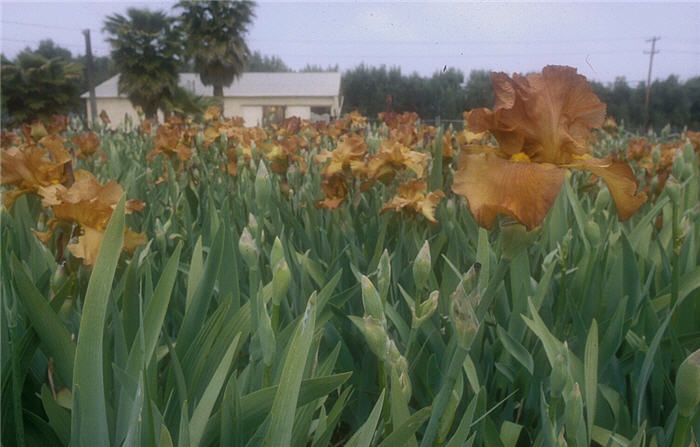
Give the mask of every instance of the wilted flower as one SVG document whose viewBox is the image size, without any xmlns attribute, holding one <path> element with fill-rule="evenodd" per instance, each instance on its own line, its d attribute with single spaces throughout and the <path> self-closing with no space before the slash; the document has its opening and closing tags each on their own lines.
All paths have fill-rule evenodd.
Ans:
<svg viewBox="0 0 700 447">
<path fill-rule="evenodd" d="M 321 182 L 321 188 L 325 196 L 323 200 L 316 201 L 314 205 L 318 208 L 322 207 L 331 210 L 336 209 L 345 199 L 348 193 L 348 188 L 344 176 L 340 174 L 325 178 Z"/>
<path fill-rule="evenodd" d="M 453 191 L 465 197 L 480 226 L 490 228 L 499 213 L 510 215 L 530 229 L 539 225 L 551 207 L 564 181 L 564 168 L 585 169 L 602 178 L 606 183 L 617 208 L 620 220 L 625 220 L 632 216 L 646 200 L 646 194 L 636 192 L 637 184 L 633 172 L 627 163 L 593 158 L 589 154 L 590 129 L 600 127 L 605 117 L 605 106 L 592 91 L 585 77 L 577 74 L 575 68 L 560 66 L 546 66 L 540 74 L 514 75 L 512 79 L 503 73 L 492 73 L 496 101 L 493 110 L 483 108 L 472 111 L 467 118 L 470 129 L 477 132 L 489 131 L 499 143 L 499 147 L 483 146 L 468 147 L 463 150 L 453 186 Z"/>
<path fill-rule="evenodd" d="M 430 222 L 434 224 L 438 222 L 435 218 L 435 209 L 439 203 L 444 194 L 440 189 L 426 194 L 427 186 L 425 181 L 419 180 L 415 180 L 398 186 L 398 195 L 385 203 L 379 213 L 382 214 L 392 209 L 397 212 L 404 211 L 414 214 L 421 214 Z"/>
<path fill-rule="evenodd" d="M 111 121 L 106 111 L 104 110 L 102 110 L 99 115 L 100 118 L 105 125 L 107 125 L 111 123 Z"/>
</svg>

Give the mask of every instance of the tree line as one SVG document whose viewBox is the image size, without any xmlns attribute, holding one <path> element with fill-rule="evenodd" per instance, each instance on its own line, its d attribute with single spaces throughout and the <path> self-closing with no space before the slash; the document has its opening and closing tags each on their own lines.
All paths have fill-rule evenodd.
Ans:
<svg viewBox="0 0 700 447">
<path fill-rule="evenodd" d="M 197 72 L 204 84 L 212 87 L 213 97 L 221 99 L 225 87 L 243 72 L 287 72 L 292 70 L 281 58 L 250 51 L 243 37 L 254 16 L 254 3 L 249 1 L 223 2 L 198 2 L 182 1 L 175 6 L 179 14 L 177 18 L 160 11 L 130 8 L 125 15 L 116 14 L 106 18 L 104 25 L 111 48 L 110 56 L 94 57 L 94 76 L 96 85 L 120 72 L 119 91 L 124 94 L 150 118 L 160 109 L 167 113 L 199 113 L 217 99 L 199 97 L 178 85 L 178 72 Z M 344 112 L 355 110 L 373 119 L 382 111 L 415 112 L 424 119 L 461 120 L 463 111 L 479 107 L 492 107 L 493 94 L 489 71 L 476 69 L 467 76 L 460 70 L 446 67 L 430 76 L 403 73 L 399 67 L 371 66 L 361 64 L 342 73 L 341 90 Z M 74 57 L 70 51 L 46 39 L 34 50 L 27 48 L 13 59 L 1 58 L 2 123 L 7 126 L 62 112 L 85 117 L 85 103 L 79 96 L 88 89 L 85 73 L 85 56 Z M 668 124 L 674 128 L 700 130 L 700 75 L 681 82 L 677 75 L 652 82 L 649 126 L 658 129 Z M 608 107 L 608 115 L 632 130 L 642 129 L 645 119 L 645 83 L 630 86 L 623 77 L 610 84 L 592 82 L 592 89 Z M 339 71 L 337 65 L 325 67 L 308 64 L 299 71 Z"/>
</svg>

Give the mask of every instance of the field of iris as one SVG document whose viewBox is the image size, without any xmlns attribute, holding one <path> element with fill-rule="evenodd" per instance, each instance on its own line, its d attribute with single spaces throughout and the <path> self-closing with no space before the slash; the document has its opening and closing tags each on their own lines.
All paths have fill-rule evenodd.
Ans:
<svg viewBox="0 0 700 447">
<path fill-rule="evenodd" d="M 687 446 L 700 434 L 700 165 L 700 135 L 692 132 L 636 135 L 609 120 L 584 78 L 563 67 L 546 67 L 541 74 L 511 78 L 494 74 L 495 107 L 465 113 L 465 131 L 424 126 L 415 114 L 384 112 L 376 125 L 354 112 L 328 124 L 290 118 L 276 125 L 248 128 L 212 107 L 203 117 L 173 117 L 160 126 L 145 119 L 110 131 L 103 123 L 88 129 L 60 117 L 2 134 L 2 308 L 2 445 L 144 446 L 506 446 Z"/>
</svg>

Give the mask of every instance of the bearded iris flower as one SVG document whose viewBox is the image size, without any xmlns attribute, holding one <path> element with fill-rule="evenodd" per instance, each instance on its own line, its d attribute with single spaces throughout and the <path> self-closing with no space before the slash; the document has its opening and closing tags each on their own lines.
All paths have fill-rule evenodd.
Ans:
<svg viewBox="0 0 700 447">
<path fill-rule="evenodd" d="M 469 129 L 476 133 L 489 131 L 497 141 L 499 146 L 473 145 L 463 148 L 452 189 L 456 193 L 465 197 L 480 226 L 490 229 L 498 214 L 509 215 L 530 229 L 540 225 L 555 200 L 564 180 L 565 168 L 588 170 L 604 180 L 616 205 L 620 221 L 630 218 L 646 200 L 646 194 L 637 192 L 637 183 L 632 170 L 627 163 L 605 159 L 597 159 L 590 155 L 590 129 L 600 128 L 605 119 L 605 106 L 592 91 L 585 77 L 576 73 L 576 68 L 561 66 L 546 66 L 541 73 L 524 76 L 516 74 L 511 78 L 502 72 L 491 74 L 495 96 L 494 109 L 478 108 L 467 115 Z"/>
<path fill-rule="evenodd" d="M 90 266 L 95 264 L 107 225 L 114 209 L 124 192 L 123 188 L 113 180 L 103 185 L 88 171 L 79 170 L 75 172 L 75 182 L 68 188 L 59 184 L 44 187 L 39 189 L 43 205 L 52 208 L 56 219 L 76 223 L 80 226 L 81 232 L 77 242 L 70 244 L 68 248 L 73 256 L 83 259 L 83 264 Z M 145 233 L 137 233 L 127 227 L 125 230 L 123 248 L 128 251 L 132 251 L 138 246 L 146 243 Z M 126 212 L 140 211 L 145 207 L 145 203 L 139 200 L 129 200 L 126 204 Z M 44 243 L 49 239 L 55 224 L 49 226 L 49 232 L 36 234 Z"/>
<path fill-rule="evenodd" d="M 432 224 L 436 224 L 435 210 L 441 199 L 445 196 L 442 190 L 438 190 L 428 193 L 427 190 L 427 183 L 423 180 L 415 180 L 399 185 L 397 195 L 387 202 L 383 206 L 379 213 L 380 215 L 390 210 L 397 212 L 403 211 L 415 215 L 421 214 Z"/>
</svg>

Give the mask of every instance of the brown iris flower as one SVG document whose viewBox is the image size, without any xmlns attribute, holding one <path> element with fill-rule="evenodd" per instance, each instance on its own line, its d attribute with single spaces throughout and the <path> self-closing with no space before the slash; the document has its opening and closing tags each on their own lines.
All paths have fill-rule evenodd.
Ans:
<svg viewBox="0 0 700 447">
<path fill-rule="evenodd" d="M 367 164 L 367 174 L 370 179 L 378 180 L 385 184 L 387 184 L 393 180 L 397 172 L 408 169 L 414 172 L 418 177 L 422 177 L 427 166 L 428 160 L 427 154 L 422 153 L 410 150 L 407 146 L 396 140 L 383 140 L 377 153 L 371 157 Z"/>
<path fill-rule="evenodd" d="M 346 134 L 340 137 L 338 144 L 333 151 L 324 150 L 321 154 L 314 156 L 316 163 L 323 163 L 329 160 L 329 163 L 324 166 L 321 171 L 322 176 L 328 178 L 340 173 L 349 167 L 353 172 L 364 171 L 364 158 L 367 153 L 367 146 L 363 137 L 357 134 Z"/>
<path fill-rule="evenodd" d="M 397 212 L 407 212 L 414 215 L 422 214 L 427 220 L 433 224 L 437 223 L 435 216 L 435 209 L 444 195 L 443 191 L 439 190 L 427 193 L 427 183 L 423 180 L 415 180 L 410 182 L 399 185 L 397 195 L 387 202 L 383 206 L 379 213 L 382 214 L 390 210 Z"/>
<path fill-rule="evenodd" d="M 564 180 L 564 168 L 585 169 L 602 178 L 606 183 L 617 208 L 620 220 L 625 220 L 632 216 L 646 200 L 646 194 L 637 192 L 637 183 L 632 170 L 627 163 L 605 159 L 597 159 L 590 156 L 590 128 L 600 128 L 605 118 L 605 106 L 592 91 L 585 77 L 576 73 L 576 68 L 562 66 L 546 66 L 542 72 L 523 76 L 515 74 L 512 79 L 503 73 L 491 73 L 496 101 L 493 109 L 476 109 L 467 116 L 467 124 L 473 132 L 489 131 L 499 143 L 499 147 L 483 146 L 466 147 L 462 152 L 452 190 L 467 199 L 470 209 L 481 226 L 490 228 L 499 213 L 511 216 L 531 230 L 540 224 L 553 204 Z"/>
<path fill-rule="evenodd" d="M 36 193 L 40 188 L 64 182 L 67 178 L 66 167 L 70 165 L 72 159 L 69 152 L 64 149 L 62 138 L 56 135 L 47 135 L 40 139 L 38 145 L 30 144 L 3 148 L 0 160 L 2 185 L 14 185 L 16 189 L 5 191 L 3 197 L 4 204 L 9 208 L 19 196 L 28 193 Z"/>
<path fill-rule="evenodd" d="M 87 159 L 91 155 L 96 153 L 100 145 L 100 141 L 96 134 L 92 132 L 87 132 L 81 135 L 75 135 L 71 140 L 79 149 L 76 154 L 76 156 L 82 159 Z"/>
<path fill-rule="evenodd" d="M 88 171 L 79 170 L 75 172 L 75 181 L 69 189 L 60 184 L 41 188 L 38 193 L 43 197 L 42 203 L 46 206 L 52 208 L 56 219 L 76 223 L 80 226 L 81 234 L 76 243 L 71 244 L 67 247 L 74 256 L 82 259 L 85 265 L 93 265 L 96 261 L 106 228 L 113 211 L 124 192 L 122 187 L 113 180 L 103 185 Z M 138 246 L 146 243 L 145 233 L 137 233 L 125 227 L 123 249 L 131 251 Z M 145 203 L 139 200 L 129 200 L 126 204 L 127 213 L 134 211 L 140 211 L 145 207 Z M 48 240 L 45 234 L 43 240 Z"/>
<path fill-rule="evenodd" d="M 183 144 L 182 139 L 183 133 L 181 127 L 174 123 L 167 123 L 158 127 L 154 140 L 155 146 L 147 156 L 147 160 L 151 161 L 156 156 L 160 153 L 165 154 L 169 159 L 178 158 L 183 162 L 189 160 L 191 156 L 191 150 Z"/>
</svg>

